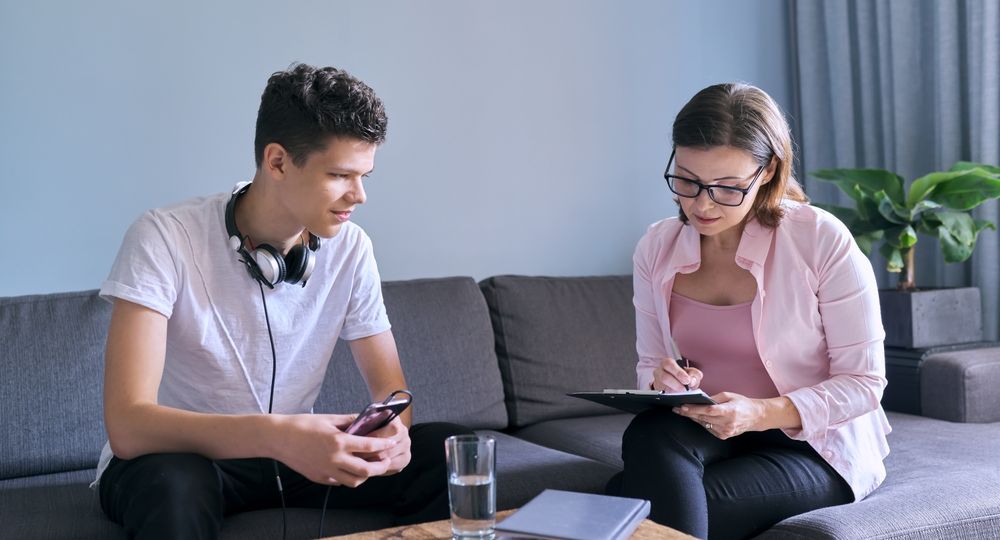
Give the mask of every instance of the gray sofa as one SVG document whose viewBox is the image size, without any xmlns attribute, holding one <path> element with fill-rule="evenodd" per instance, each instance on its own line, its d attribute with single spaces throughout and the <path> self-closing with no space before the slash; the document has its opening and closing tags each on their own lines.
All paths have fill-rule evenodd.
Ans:
<svg viewBox="0 0 1000 540">
<path fill-rule="evenodd" d="M 462 277 L 384 283 L 385 300 L 410 388 L 415 395 L 414 421 L 446 420 L 461 423 L 498 438 L 498 507 L 518 507 L 546 487 L 598 493 L 621 466 L 620 438 L 631 416 L 563 395 L 574 390 L 634 385 L 634 333 L 630 277 L 554 278 L 499 276 L 478 283 Z M 88 487 L 104 436 L 101 409 L 103 350 L 110 306 L 90 292 L 0 298 L 0 418 L 4 436 L 0 440 L 0 536 L 14 538 L 123 538 L 121 529 L 105 519 Z M 1000 348 L 951 353 L 927 359 L 921 371 L 924 409 L 944 419 L 891 413 L 889 477 L 883 486 L 861 503 L 815 511 L 785 520 L 762 534 L 762 538 L 1000 538 L 1000 411 L 997 386 L 1000 381 Z M 366 391 L 343 342 L 335 350 L 316 412 L 357 411 L 367 402 Z M 265 510 L 230 516 L 223 529 L 224 538 L 281 538 L 281 510 Z M 388 527 L 390 515 L 376 511 L 328 511 L 324 528 L 326 535 Z M 289 538 L 314 537 L 318 526 L 318 510 L 289 509 Z"/>
</svg>

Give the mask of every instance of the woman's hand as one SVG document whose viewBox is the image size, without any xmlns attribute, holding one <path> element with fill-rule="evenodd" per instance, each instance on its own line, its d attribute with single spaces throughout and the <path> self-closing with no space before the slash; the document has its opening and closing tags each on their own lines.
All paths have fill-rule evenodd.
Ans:
<svg viewBox="0 0 1000 540">
<path fill-rule="evenodd" d="M 724 440 L 749 431 L 760 431 L 759 427 L 765 418 L 766 408 L 763 400 L 753 399 L 739 394 L 728 392 L 723 392 L 710 397 L 718 403 L 714 405 L 685 405 L 672 409 L 677 414 L 692 419 L 720 439 Z"/>
<path fill-rule="evenodd" d="M 677 392 L 698 388 L 703 378 L 703 374 L 700 370 L 690 367 L 686 368 L 682 367 L 673 358 L 665 358 L 653 371 L 652 389 L 667 392 Z"/>
</svg>

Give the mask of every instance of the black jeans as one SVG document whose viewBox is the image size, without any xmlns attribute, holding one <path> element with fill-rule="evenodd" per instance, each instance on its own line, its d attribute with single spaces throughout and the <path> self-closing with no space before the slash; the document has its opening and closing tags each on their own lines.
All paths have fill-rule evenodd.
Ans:
<svg viewBox="0 0 1000 540">
<path fill-rule="evenodd" d="M 723 539 L 752 537 L 784 518 L 818 508 L 853 502 L 853 494 L 847 483 L 805 442 L 792 440 L 779 430 L 746 433 L 724 441 L 715 437 L 699 424 L 666 410 L 655 409 L 637 415 L 624 433 L 622 450 L 624 471 L 612 479 L 607 486 L 610 494 L 651 500 L 650 519 L 700 538 Z"/>
<path fill-rule="evenodd" d="M 124 526 L 129 538 L 217 538 L 224 516 L 244 511 L 280 507 L 273 462 L 269 459 L 212 460 L 196 454 L 150 454 L 130 460 L 113 459 L 102 475 L 99 486 L 101 507 L 110 519 Z M 426 423 L 412 426 L 410 430 L 412 460 L 408 466 L 395 475 L 370 478 L 357 488 L 334 486 L 330 491 L 327 508 L 382 507 L 393 511 L 399 524 L 445 519 L 449 516 L 444 446 L 444 439 L 451 435 L 474 433 L 463 426 L 445 423 Z M 314 483 L 279 462 L 279 469 L 287 507 L 321 508 L 328 486 Z"/>
</svg>

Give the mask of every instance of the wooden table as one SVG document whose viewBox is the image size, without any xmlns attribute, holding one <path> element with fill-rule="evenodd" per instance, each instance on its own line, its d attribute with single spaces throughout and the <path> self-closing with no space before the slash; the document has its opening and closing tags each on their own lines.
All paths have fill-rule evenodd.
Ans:
<svg viewBox="0 0 1000 540">
<path fill-rule="evenodd" d="M 341 536 L 329 537 L 325 540 L 382 540 L 405 539 L 436 540 L 448 540 L 452 538 L 449 520 L 442 520 L 434 522 L 384 529 Z M 670 528 L 655 523 L 647 519 L 643 521 L 632 536 L 630 540 L 695 540 L 693 537 Z M 497 513 L 497 521 L 501 520 L 514 512 L 514 510 L 508 510 Z"/>
</svg>

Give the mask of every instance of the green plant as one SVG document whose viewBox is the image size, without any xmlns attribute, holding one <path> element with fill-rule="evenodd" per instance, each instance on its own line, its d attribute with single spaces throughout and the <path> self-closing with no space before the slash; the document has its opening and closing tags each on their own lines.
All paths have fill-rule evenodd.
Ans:
<svg viewBox="0 0 1000 540">
<path fill-rule="evenodd" d="M 933 172 L 913 181 L 908 193 L 904 193 L 904 180 L 898 175 L 882 169 L 824 169 L 810 173 L 816 178 L 834 183 L 854 200 L 855 208 L 817 204 L 835 215 L 847 225 L 861 249 L 869 256 L 876 241 L 883 240 L 879 250 L 886 260 L 889 272 L 901 272 L 898 288 L 902 290 L 915 290 L 914 248 L 919 233 L 938 237 L 946 263 L 963 262 L 971 256 L 979 233 L 987 228 L 997 229 L 992 222 L 972 218 L 971 210 L 988 200 L 1000 198 L 1000 167 L 961 161 L 947 171 Z"/>
</svg>

